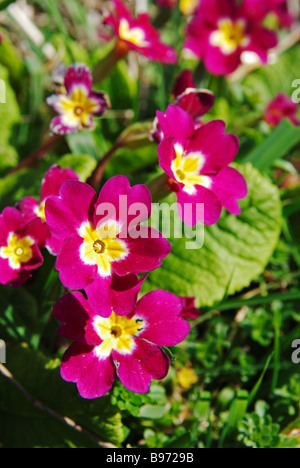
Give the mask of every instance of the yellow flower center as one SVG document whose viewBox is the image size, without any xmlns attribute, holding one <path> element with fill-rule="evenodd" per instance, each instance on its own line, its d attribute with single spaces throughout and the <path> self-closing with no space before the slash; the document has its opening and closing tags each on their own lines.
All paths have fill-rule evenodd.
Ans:
<svg viewBox="0 0 300 468">
<path fill-rule="evenodd" d="M 110 276 L 112 272 L 111 264 L 115 261 L 119 261 L 127 257 L 128 251 L 127 247 L 123 240 L 117 238 L 119 231 L 119 225 L 115 221 L 111 221 L 102 225 L 101 225 L 96 229 L 88 223 L 83 224 L 79 230 L 79 234 L 84 240 L 84 241 L 80 249 L 80 257 L 85 264 L 92 265 L 97 265 L 98 269 L 98 273 L 102 276 Z"/>
<path fill-rule="evenodd" d="M 120 22 L 119 27 L 119 37 L 120 39 L 131 43 L 139 47 L 145 47 L 149 44 L 145 40 L 145 36 L 144 31 L 140 28 L 136 27 L 130 28 L 130 26 L 127 20 L 123 18 Z"/>
<path fill-rule="evenodd" d="M 183 14 L 187 16 L 191 15 L 194 11 L 198 5 L 198 1 L 200 0 L 180 0 L 179 3 L 179 8 L 182 13 Z"/>
<path fill-rule="evenodd" d="M 109 356 L 113 350 L 115 350 L 122 354 L 131 354 L 135 346 L 133 337 L 139 335 L 144 330 L 145 326 L 144 320 L 140 318 L 129 318 L 126 316 L 118 316 L 113 311 L 109 318 L 97 317 L 94 322 L 94 327 L 102 342 L 96 349 L 96 352 L 98 356 L 103 358 Z"/>
<path fill-rule="evenodd" d="M 70 96 L 65 95 L 61 95 L 60 100 L 60 104 L 62 111 L 65 124 L 71 126 L 76 126 L 81 125 L 82 127 L 86 127 L 90 125 L 90 117 L 97 111 L 98 107 L 97 102 L 88 96 L 86 88 L 83 86 L 77 85 L 79 86 L 74 87 L 72 92 Z"/>
<path fill-rule="evenodd" d="M 214 46 L 219 47 L 224 54 L 228 55 L 233 53 L 240 47 L 244 47 L 248 45 L 250 40 L 245 31 L 246 28 L 244 20 L 238 20 L 234 22 L 230 19 L 221 19 L 218 24 L 219 29 L 213 32 L 210 36 L 210 43 Z"/>
<path fill-rule="evenodd" d="M 32 238 L 28 236 L 23 238 L 19 238 L 16 234 L 10 232 L 7 242 L 7 246 L 1 247 L 0 250 L 0 257 L 9 260 L 9 265 L 12 269 L 19 270 L 23 264 L 27 263 L 32 257 L 32 246 L 36 243 Z"/>
<path fill-rule="evenodd" d="M 45 201 L 40 204 L 40 205 L 35 208 L 34 213 L 35 213 L 37 217 L 41 218 L 44 222 L 46 221 L 45 210 Z"/>
<path fill-rule="evenodd" d="M 210 189 L 211 181 L 210 177 L 199 174 L 204 164 L 205 160 L 204 155 L 200 152 L 192 152 L 186 154 L 183 148 L 180 144 L 175 144 L 174 148 L 177 157 L 173 160 L 171 168 L 177 181 L 178 182 L 184 184 L 184 189 L 182 189 L 190 194 L 195 193 L 195 185 L 200 185 Z"/>
</svg>

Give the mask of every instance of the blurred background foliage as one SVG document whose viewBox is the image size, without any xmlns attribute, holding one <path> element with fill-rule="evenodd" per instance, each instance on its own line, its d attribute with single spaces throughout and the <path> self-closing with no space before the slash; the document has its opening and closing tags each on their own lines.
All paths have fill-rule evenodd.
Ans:
<svg viewBox="0 0 300 468">
<path fill-rule="evenodd" d="M 204 120 L 224 119 L 228 130 L 239 136 L 242 146 L 236 163 L 248 181 L 249 195 L 242 203 L 242 216 L 234 217 L 225 213 L 217 225 L 205 229 L 204 247 L 193 252 L 183 248 L 187 238 L 172 240 L 172 252 L 160 269 L 151 273 L 143 291 L 160 287 L 182 295 L 195 296 L 201 314 L 192 324 L 192 332 L 185 342 L 172 350 L 172 367 L 169 375 L 163 382 L 153 383 L 149 395 L 136 395 L 117 383 L 109 395 L 91 402 L 80 399 L 75 385 L 64 383 L 59 376 L 60 358 L 67 344 L 56 335 L 57 324 L 51 313 L 53 304 L 63 293 L 54 265 L 55 259 L 45 253 L 45 262 L 31 281 L 17 291 L 0 285 L 0 336 L 7 344 L 7 365 L 10 375 L 0 375 L 0 444 L 4 447 L 102 447 L 104 442 L 117 446 L 157 448 L 266 447 L 300 447 L 299 397 L 300 393 L 299 365 L 291 361 L 292 341 L 300 337 L 300 251 L 299 232 L 300 188 L 300 129 L 285 121 L 272 130 L 262 118 L 268 102 L 280 92 L 293 94 L 292 82 L 299 77 L 300 48 L 298 42 L 280 54 L 272 64 L 252 71 L 236 79 L 217 78 L 208 74 L 201 63 L 181 57 L 186 20 L 177 7 L 173 10 L 161 9 L 154 2 L 149 4 L 153 24 L 160 30 L 163 40 L 178 51 L 181 61 L 174 67 L 149 62 L 133 53 L 119 62 L 111 74 L 97 86 L 109 95 L 113 108 L 97 122 L 95 131 L 69 135 L 48 151 L 44 152 L 33 167 L 16 168 L 47 141 L 52 114 L 44 99 L 52 93 L 52 73 L 60 63 L 85 62 L 91 69 L 109 53 L 111 45 L 100 41 L 97 32 L 101 22 L 101 10 L 107 2 L 91 0 L 42 0 L 17 2 L 40 34 L 37 42 L 17 21 L 10 6 L 16 2 L 1 0 L 0 5 L 0 78 L 6 82 L 6 103 L 0 105 L 0 209 L 13 205 L 27 194 L 39 198 L 42 177 L 51 164 L 72 167 L 85 182 L 122 133 L 130 128 L 140 129 L 142 135 L 116 151 L 105 171 L 104 181 L 115 174 L 125 174 L 132 183 L 147 183 L 159 172 L 156 145 L 145 136 L 158 110 L 164 111 L 172 99 L 172 88 L 181 71 L 187 68 L 193 71 L 197 87 L 210 89 L 216 96 L 215 106 Z M 165 202 L 172 204 L 175 198 L 171 196 Z"/>
</svg>

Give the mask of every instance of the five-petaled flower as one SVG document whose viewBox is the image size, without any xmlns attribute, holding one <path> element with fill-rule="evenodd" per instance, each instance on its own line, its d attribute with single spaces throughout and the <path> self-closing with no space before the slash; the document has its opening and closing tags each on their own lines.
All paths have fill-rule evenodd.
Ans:
<svg viewBox="0 0 300 468">
<path fill-rule="evenodd" d="M 65 181 L 61 187 L 58 196 L 48 198 L 45 209 L 47 223 L 53 233 L 61 242 L 61 248 L 55 265 L 60 274 L 61 282 L 69 289 L 84 289 L 92 306 L 98 313 L 108 317 L 113 310 L 119 314 L 129 313 L 139 290 L 141 280 L 137 275 L 141 273 L 147 273 L 157 268 L 162 264 L 161 260 L 170 253 L 171 245 L 158 230 L 139 224 L 150 219 L 152 198 L 148 188 L 142 184 L 131 187 L 127 177 L 119 175 L 112 178 L 105 183 L 98 197 L 95 191 L 87 184 L 77 181 Z"/>
<path fill-rule="evenodd" d="M 146 13 L 138 14 L 135 18 L 132 14 L 125 6 L 121 0 L 112 0 L 113 12 L 107 15 L 104 21 L 106 25 L 110 26 L 114 34 L 117 38 L 117 42 L 116 49 L 119 56 L 126 55 L 131 49 L 143 55 L 152 61 L 158 61 L 162 63 L 177 63 L 177 52 L 171 47 L 161 42 L 160 35 L 158 31 L 153 27 L 150 21 L 149 15 Z"/>
<path fill-rule="evenodd" d="M 148 393 L 152 379 L 160 380 L 166 377 L 170 364 L 169 358 L 162 348 L 177 345 L 185 339 L 190 331 L 190 324 L 181 317 L 182 307 L 182 300 L 172 293 L 161 290 L 157 290 L 146 294 L 138 302 L 134 304 L 129 314 L 119 316 L 113 311 L 110 316 L 105 318 L 94 311 L 89 303 L 80 292 L 69 293 L 61 299 L 54 307 L 53 314 L 62 324 L 58 330 L 59 334 L 73 342 L 63 356 L 61 367 L 61 375 L 64 380 L 75 383 L 81 396 L 88 399 L 92 399 L 104 396 L 111 388 L 117 376 L 123 385 L 130 390 L 137 393 Z"/>
<path fill-rule="evenodd" d="M 53 165 L 47 172 L 44 177 L 41 184 L 41 195 L 39 203 L 35 198 L 28 196 L 24 197 L 17 205 L 17 208 L 22 212 L 24 220 L 28 222 L 36 218 L 40 218 L 45 224 L 45 228 L 49 231 L 45 242 L 45 246 L 51 254 L 56 255 L 59 253 L 60 241 L 56 239 L 55 234 L 51 234 L 49 229 L 46 228 L 45 205 L 46 201 L 50 196 L 59 195 L 59 190 L 63 182 L 67 180 L 78 180 L 78 175 L 70 168 L 63 169 L 57 165 Z"/>
<path fill-rule="evenodd" d="M 236 170 L 228 165 L 234 161 L 239 149 L 239 139 L 234 135 L 225 133 L 225 122 L 217 120 L 204 124 L 199 128 L 195 130 L 195 125 L 191 116 L 177 105 L 169 105 L 165 114 L 157 111 L 158 120 L 164 134 L 164 138 L 158 148 L 159 163 L 169 178 L 170 189 L 176 192 L 180 217 L 187 225 L 194 226 L 199 222 L 203 222 L 208 225 L 214 224 L 219 220 L 223 206 L 232 214 L 237 215 L 241 212 L 238 201 L 247 195 L 247 187 L 244 177 Z"/>
<path fill-rule="evenodd" d="M 192 19 L 187 27 L 187 37 L 184 48 L 190 51 L 197 57 L 202 59 L 208 71 L 215 75 L 227 75 L 231 73 L 240 65 L 243 51 L 250 51 L 256 53 L 263 63 L 267 63 L 268 55 L 268 51 L 277 45 L 277 36 L 275 32 L 270 30 L 263 26 L 263 17 L 255 17 L 255 9 L 252 4 L 252 0 L 244 0 L 241 4 L 235 0 L 202 0 Z"/>
<path fill-rule="evenodd" d="M 13 287 L 19 287 L 25 283 L 30 277 L 32 271 L 40 267 L 43 263 L 43 257 L 40 251 L 40 247 L 45 241 L 47 233 L 40 219 L 35 219 L 26 224 L 21 213 L 18 209 L 11 207 L 5 208 L 0 216 L 0 283 L 4 285 L 9 285 Z"/>
<path fill-rule="evenodd" d="M 63 135 L 86 129 L 93 130 L 95 126 L 94 117 L 100 117 L 110 106 L 109 99 L 105 92 L 91 90 L 93 84 L 90 69 L 85 65 L 80 63 L 76 63 L 67 69 L 64 78 L 63 92 L 55 94 L 47 98 L 47 102 L 59 115 L 51 121 L 50 129 L 53 133 Z"/>
<path fill-rule="evenodd" d="M 283 93 L 279 93 L 268 105 L 265 111 L 264 120 L 268 123 L 273 127 L 277 126 L 282 120 L 286 118 L 290 120 L 296 126 L 300 124 L 300 121 L 298 116 L 299 112 L 298 106 L 290 97 Z"/>
</svg>

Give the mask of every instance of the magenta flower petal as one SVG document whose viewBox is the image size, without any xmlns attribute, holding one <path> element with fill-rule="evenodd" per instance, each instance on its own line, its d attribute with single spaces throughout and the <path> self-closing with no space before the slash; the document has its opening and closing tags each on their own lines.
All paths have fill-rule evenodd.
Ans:
<svg viewBox="0 0 300 468">
<path fill-rule="evenodd" d="M 21 228 L 25 224 L 21 213 L 15 208 L 11 207 L 8 207 L 3 210 L 1 217 L 2 216 L 4 223 L 5 228 L 4 226 L 3 232 L 8 233 L 6 232 L 16 231 Z"/>
<path fill-rule="evenodd" d="M 206 113 L 212 108 L 215 100 L 215 97 L 213 93 L 207 90 L 200 90 L 192 88 L 185 90 L 182 94 L 177 97 L 175 104 L 182 108 L 184 110 L 196 121 Z"/>
<path fill-rule="evenodd" d="M 155 343 L 160 346 L 174 346 L 185 339 L 190 332 L 190 326 L 188 322 L 181 317 L 183 309 L 183 303 L 181 298 L 169 292 L 161 290 L 156 290 L 148 293 L 141 298 L 136 307 L 134 312 L 134 316 L 144 318 L 146 323 L 145 329 L 140 333 L 139 338 Z"/>
<path fill-rule="evenodd" d="M 103 317 L 109 317 L 113 311 L 113 303 L 111 286 L 112 284 L 112 276 L 103 277 L 94 273 L 94 280 L 91 280 L 89 284 L 86 286 L 84 288 L 91 306 L 97 314 Z"/>
<path fill-rule="evenodd" d="M 181 297 L 182 307 L 181 317 L 185 319 L 195 320 L 195 319 L 199 317 L 200 311 L 195 305 L 195 299 L 194 297 L 190 297 L 184 296 L 186 297 Z"/>
<path fill-rule="evenodd" d="M 134 309 L 142 284 L 145 278 L 140 279 L 134 274 L 121 277 L 115 275 L 111 278 L 106 278 L 98 277 L 88 286 L 85 289 L 89 302 L 94 311 L 103 317 L 109 317 L 113 311 L 118 315 L 122 316 L 127 315 Z"/>
<path fill-rule="evenodd" d="M 173 160 L 176 158 L 175 148 L 175 144 L 176 142 L 175 138 L 169 137 L 168 138 L 164 138 L 158 147 L 157 151 L 159 159 L 159 164 L 161 168 L 165 171 L 168 176 L 174 179 L 174 175 L 172 170 L 171 168 Z"/>
<path fill-rule="evenodd" d="M 13 270 L 9 265 L 9 264 L 8 260 L 4 260 L 0 258 L 0 284 L 5 285 L 10 285 L 13 281 L 18 279 L 20 274 L 20 271 Z M 26 278 L 24 278 L 24 283 L 29 277 L 29 276 L 28 272 Z M 23 280 L 20 285 L 20 287 L 23 282 Z"/>
<path fill-rule="evenodd" d="M 215 120 L 204 125 L 195 132 L 193 136 L 189 141 L 186 147 L 186 152 L 201 152 L 204 158 L 204 164 L 201 170 L 201 173 L 206 174 L 213 174 L 222 169 L 234 161 L 238 153 L 240 144 L 237 136 L 230 134 L 225 134 L 225 123 L 221 120 Z"/>
<path fill-rule="evenodd" d="M 79 229 L 83 223 L 91 221 L 93 218 L 93 211 L 96 198 L 96 192 L 87 184 L 77 181 L 68 180 L 62 185 L 58 196 L 49 197 L 46 202 L 45 210 L 46 216 L 46 220 L 51 232 L 58 238 L 62 240 L 71 235 L 77 235 Z"/>
<path fill-rule="evenodd" d="M 39 208 L 39 204 L 36 199 L 32 197 L 26 196 L 28 197 L 25 197 L 19 202 L 17 206 L 20 211 L 21 211 L 23 215 L 25 220 L 28 221 L 33 219 L 36 218 L 36 212 Z"/>
<path fill-rule="evenodd" d="M 70 289 L 83 289 L 89 286 L 96 274 L 96 266 L 92 265 L 84 264 L 80 256 L 80 249 L 83 241 L 81 237 L 77 236 L 69 236 L 64 242 L 58 255 L 56 263 L 56 268 L 60 274 L 60 279 L 64 286 Z"/>
<path fill-rule="evenodd" d="M 227 167 L 222 170 L 214 177 L 213 182 L 212 190 L 217 196 L 223 205 L 232 215 L 238 215 L 242 212 L 238 204 L 238 200 L 246 197 L 248 192 L 246 182 L 244 178 L 238 171 L 231 167 Z"/>
<path fill-rule="evenodd" d="M 245 50 L 248 50 L 256 53 L 264 64 L 266 64 L 268 60 L 268 51 L 273 48 L 278 44 L 278 41 L 276 33 L 267 29 L 259 27 L 256 27 L 254 31 L 252 36 L 251 41 Z"/>
<path fill-rule="evenodd" d="M 157 111 L 157 116 L 161 130 L 163 131 L 165 138 L 172 137 L 176 137 L 176 139 L 184 139 L 188 138 L 192 136 L 195 128 L 193 118 L 186 112 L 177 105 L 172 104 L 168 106 L 168 107 L 165 113 Z"/>
<path fill-rule="evenodd" d="M 177 197 L 179 208 L 179 214 L 184 223 L 190 226 L 194 226 L 199 223 L 203 223 L 206 225 L 213 225 L 219 221 L 222 211 L 222 204 L 216 195 L 210 190 L 202 186 L 196 186 L 194 195 L 189 194 L 183 190 L 177 193 Z"/>
<path fill-rule="evenodd" d="M 203 53 L 204 57 L 205 65 L 208 71 L 213 74 L 218 76 L 223 75 L 228 75 L 232 73 L 237 69 L 241 62 L 240 60 L 241 52 L 237 51 L 233 53 L 228 55 L 224 55 L 220 49 L 216 47 L 210 47 Z"/>
<path fill-rule="evenodd" d="M 78 175 L 70 168 L 63 169 L 57 165 L 53 165 L 47 172 L 44 177 L 42 181 L 41 190 L 41 202 L 42 202 L 51 196 L 55 195 L 59 195 L 59 191 L 62 184 L 67 180 L 79 180 Z"/>
<path fill-rule="evenodd" d="M 92 90 L 92 85 L 93 83 L 91 73 L 89 68 L 86 64 L 76 63 L 67 69 L 65 76 L 65 84 L 64 82 L 66 88 L 67 94 L 71 94 L 75 87 L 82 86 L 85 90 L 86 94 L 89 95 Z"/>
<path fill-rule="evenodd" d="M 191 88 L 196 88 L 195 83 L 193 79 L 193 75 L 191 71 L 187 69 L 180 74 L 175 83 L 173 90 L 173 94 L 174 98 L 176 98 L 186 91 L 186 89 Z"/>
<path fill-rule="evenodd" d="M 149 189 L 144 185 L 136 185 L 131 187 L 128 179 L 122 175 L 118 175 L 108 180 L 104 185 L 101 190 L 98 200 L 96 204 L 95 217 L 94 221 L 96 226 L 104 220 L 107 216 L 106 205 L 109 209 L 114 208 L 112 215 L 113 219 L 119 222 L 121 231 L 127 233 L 128 227 L 133 227 L 137 224 L 148 220 L 150 216 L 152 199 Z"/>
<path fill-rule="evenodd" d="M 136 347 L 132 355 L 123 355 L 115 351 L 112 354 L 113 361 L 116 368 L 117 374 L 122 384 L 131 391 L 138 393 L 148 393 L 152 379 L 159 380 L 163 379 L 167 375 L 170 365 L 170 361 L 166 353 L 159 347 L 142 339 L 136 338 L 135 341 Z"/>
<path fill-rule="evenodd" d="M 65 381 L 70 382 L 77 383 L 78 390 L 81 396 L 86 399 L 91 399 L 98 398 L 106 394 L 111 388 L 115 379 L 115 370 L 110 358 L 101 359 L 96 355 L 93 347 L 87 345 L 74 342 L 65 353 L 62 360 L 61 371 L 61 376 Z"/>
<path fill-rule="evenodd" d="M 90 323 L 95 314 L 89 303 L 80 292 L 73 292 L 65 295 L 56 303 L 53 309 L 53 315 L 62 323 L 58 329 L 58 333 L 65 338 L 84 344 L 97 345 L 101 344 L 101 340 L 94 330 Z"/>
<path fill-rule="evenodd" d="M 140 226 L 138 230 L 133 234 L 130 230 L 125 242 L 129 251 L 128 255 L 124 260 L 114 263 L 113 267 L 116 274 L 120 276 L 124 276 L 133 273 L 144 273 L 155 269 L 162 265 L 162 259 L 166 257 L 171 251 L 171 246 L 168 240 L 158 231 L 150 227 Z M 137 232 L 139 236 L 138 238 L 132 237 Z"/>
</svg>

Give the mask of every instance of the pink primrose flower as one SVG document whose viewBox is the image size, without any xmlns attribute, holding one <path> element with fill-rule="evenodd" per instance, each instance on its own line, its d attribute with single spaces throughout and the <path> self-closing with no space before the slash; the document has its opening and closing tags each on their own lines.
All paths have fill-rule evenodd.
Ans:
<svg viewBox="0 0 300 468">
<path fill-rule="evenodd" d="M 235 0 L 201 0 L 199 6 L 187 27 L 187 37 L 184 47 L 196 56 L 204 61 L 205 66 L 210 73 L 214 75 L 230 75 L 241 63 L 241 56 L 244 51 L 248 51 L 255 52 L 263 63 L 267 63 L 268 51 L 277 45 L 277 36 L 275 32 L 268 29 L 262 25 L 264 18 L 262 14 L 255 15 L 256 10 L 253 6 L 252 1 L 245 1 L 240 4 Z"/>
<path fill-rule="evenodd" d="M 177 195 L 179 215 L 187 225 L 193 226 L 200 222 L 210 225 L 214 224 L 219 220 L 223 207 L 236 216 L 241 213 L 238 201 L 247 195 L 247 187 L 244 177 L 236 170 L 228 165 L 234 161 L 239 149 L 239 139 L 234 135 L 225 133 L 225 122 L 217 120 L 204 124 L 199 128 L 195 130 L 194 122 L 191 116 L 177 105 L 169 105 L 165 114 L 157 112 L 158 120 L 164 134 L 164 138 L 158 148 L 159 163 L 169 178 L 170 187 Z"/>
<path fill-rule="evenodd" d="M 123 2 L 119 0 L 112 0 L 112 12 L 107 15 L 104 21 L 105 24 L 111 27 L 113 33 L 117 38 L 117 48 L 120 56 L 125 55 L 131 50 L 135 51 L 152 61 L 158 61 L 165 64 L 172 64 L 177 62 L 178 58 L 175 50 L 161 41 L 160 34 L 151 24 L 149 15 L 146 13 L 139 14 L 135 17 L 127 8 Z"/>
<path fill-rule="evenodd" d="M 44 227 L 43 222 L 39 219 L 35 219 L 27 223 L 18 209 L 11 207 L 6 207 L 0 215 L 0 284 L 7 285 L 14 287 L 21 287 L 31 276 L 31 272 L 40 267 L 43 263 L 43 257 L 40 251 L 40 245 L 44 243 L 47 232 Z"/>
<path fill-rule="evenodd" d="M 133 307 L 129 314 L 120 316 L 113 311 L 110 316 L 105 318 L 94 310 L 80 292 L 69 293 L 60 300 L 54 307 L 53 314 L 61 323 L 58 332 L 64 337 L 73 341 L 62 358 L 61 373 L 62 378 L 69 382 L 77 383 L 78 391 L 83 398 L 92 399 L 104 396 L 111 388 L 117 376 L 123 385 L 130 390 L 137 393 L 148 393 L 152 379 L 160 380 L 166 377 L 170 365 L 170 361 L 168 356 L 161 347 L 175 346 L 184 340 L 190 331 L 190 324 L 181 317 L 182 307 L 182 300 L 172 293 L 161 290 L 157 290 L 145 294 Z"/>
<path fill-rule="evenodd" d="M 291 98 L 283 93 L 279 93 L 268 105 L 265 111 L 264 119 L 273 127 L 278 125 L 282 120 L 286 118 L 290 120 L 296 126 L 300 124 L 299 117 L 298 119 L 299 108 L 297 104 L 293 102 Z"/>
<path fill-rule="evenodd" d="M 86 129 L 93 130 L 95 126 L 94 117 L 102 115 L 110 106 L 108 97 L 104 92 L 92 90 L 92 77 L 89 69 L 85 64 L 76 63 L 67 69 L 64 79 L 63 93 L 62 91 L 47 98 L 47 102 L 59 115 L 51 121 L 50 128 L 53 133 L 63 135 Z"/>
<path fill-rule="evenodd" d="M 98 197 L 95 191 L 87 184 L 77 181 L 65 181 L 61 187 L 58 196 L 47 198 L 45 210 L 47 223 L 51 231 L 61 243 L 56 265 L 62 283 L 69 289 L 84 289 L 93 308 L 98 313 L 108 317 L 113 310 L 118 314 L 124 314 L 131 310 L 143 280 L 138 278 L 138 274 L 148 272 L 157 268 L 162 264 L 161 260 L 170 253 L 170 243 L 155 229 L 141 224 L 150 218 L 152 199 L 148 188 L 143 185 L 130 186 L 128 179 L 121 175 L 112 178 L 105 183 Z"/>
</svg>

